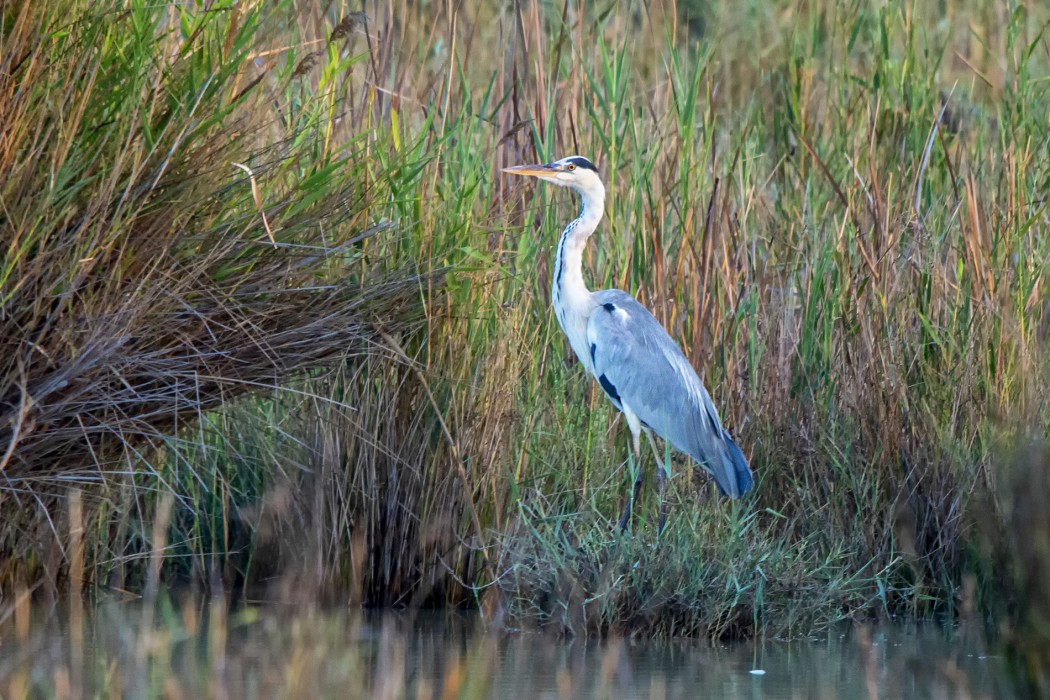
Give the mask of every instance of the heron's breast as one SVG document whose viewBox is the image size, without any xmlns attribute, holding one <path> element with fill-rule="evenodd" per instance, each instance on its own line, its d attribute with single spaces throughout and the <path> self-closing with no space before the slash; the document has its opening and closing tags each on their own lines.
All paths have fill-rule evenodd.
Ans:
<svg viewBox="0 0 1050 700">
<path fill-rule="evenodd" d="M 555 310 L 557 319 L 575 354 L 588 371 L 593 372 L 593 363 L 590 356 L 587 338 L 587 327 L 589 316 L 587 310 L 558 305 Z"/>
</svg>

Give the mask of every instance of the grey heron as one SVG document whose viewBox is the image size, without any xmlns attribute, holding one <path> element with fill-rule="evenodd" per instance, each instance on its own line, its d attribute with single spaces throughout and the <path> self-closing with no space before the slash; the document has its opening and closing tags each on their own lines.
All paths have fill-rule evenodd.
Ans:
<svg viewBox="0 0 1050 700">
<path fill-rule="evenodd" d="M 630 294 L 618 288 L 589 292 L 582 275 L 582 255 L 589 237 L 596 229 L 604 213 L 605 189 L 595 165 L 585 157 L 571 156 L 547 164 L 514 166 L 503 169 L 505 173 L 533 177 L 574 190 L 581 198 L 581 214 L 566 226 L 558 244 L 553 275 L 552 304 L 558 321 L 579 361 L 595 378 L 610 400 L 623 413 L 631 432 L 633 465 L 636 472 L 634 484 L 619 524 L 622 531 L 630 524 L 633 506 L 639 496 L 644 474 L 640 451 L 640 436 L 644 431 L 656 456 L 659 506 L 658 532 L 662 532 L 666 521 L 665 484 L 669 473 L 652 440 L 653 432 L 692 458 L 711 474 L 721 492 L 735 500 L 752 488 L 754 483 L 747 459 L 722 425 L 719 414 L 696 371 L 659 321 Z"/>
</svg>

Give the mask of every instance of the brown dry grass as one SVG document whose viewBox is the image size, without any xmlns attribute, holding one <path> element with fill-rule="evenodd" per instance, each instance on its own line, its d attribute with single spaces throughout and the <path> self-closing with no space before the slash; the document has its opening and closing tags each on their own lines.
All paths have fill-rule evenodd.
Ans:
<svg viewBox="0 0 1050 700">
<path fill-rule="evenodd" d="M 366 212 L 376 194 L 373 180 L 391 176 L 380 168 L 362 166 L 360 145 L 317 159 L 325 134 L 321 127 L 273 124 L 266 70 L 252 73 L 256 39 L 251 17 L 198 18 L 184 37 L 169 10 L 63 3 L 5 6 L 0 65 L 0 120 L 5 126 L 0 155 L 3 312 L 0 316 L 0 443 L 0 507 L 6 515 L 0 538 L 0 579 L 31 579 L 43 573 L 53 580 L 64 558 L 57 507 L 72 488 L 113 499 L 90 505 L 104 527 L 107 509 L 136 507 L 121 490 L 152 471 L 167 440 L 242 394 L 276 389 L 303 372 L 375 352 L 380 337 L 396 336 L 423 318 L 420 291 L 436 280 L 409 265 L 385 266 L 368 258 L 373 236 L 393 238 L 392 226 L 372 223 Z M 147 488 L 165 487 L 162 475 Z"/>
</svg>

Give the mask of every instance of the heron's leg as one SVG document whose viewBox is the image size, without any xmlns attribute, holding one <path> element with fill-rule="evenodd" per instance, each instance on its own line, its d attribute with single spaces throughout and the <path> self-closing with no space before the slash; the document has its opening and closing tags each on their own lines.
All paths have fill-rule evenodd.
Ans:
<svg viewBox="0 0 1050 700">
<path fill-rule="evenodd" d="M 666 524 L 667 512 L 667 504 L 664 495 L 666 481 L 669 476 L 669 469 L 658 451 L 650 430 L 645 430 L 647 437 L 656 459 L 656 480 L 659 504 L 658 527 L 658 535 L 663 533 Z"/>
<path fill-rule="evenodd" d="M 644 477 L 644 466 L 641 459 L 639 437 L 639 433 L 635 431 L 633 426 L 629 420 L 632 430 L 632 449 L 629 455 L 629 462 L 635 477 L 632 490 L 619 523 L 621 532 L 625 531 L 630 524 L 631 517 L 634 503 L 639 497 Z"/>
</svg>

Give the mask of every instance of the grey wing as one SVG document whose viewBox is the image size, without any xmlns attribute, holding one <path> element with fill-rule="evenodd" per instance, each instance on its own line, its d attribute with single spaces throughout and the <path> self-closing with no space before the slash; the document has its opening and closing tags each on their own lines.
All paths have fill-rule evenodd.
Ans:
<svg viewBox="0 0 1050 700">
<path fill-rule="evenodd" d="M 687 453 L 711 473 L 722 492 L 735 499 L 753 487 L 753 478 L 746 459 L 721 424 L 717 410 L 696 372 L 678 346 L 654 316 L 632 296 L 620 290 L 604 290 L 594 295 L 599 304 L 588 320 L 587 338 L 595 376 L 614 404 L 621 409 L 626 406 L 648 427 L 683 452 Z"/>
</svg>

